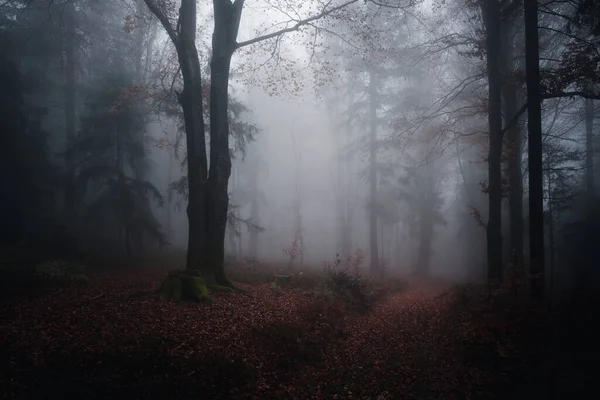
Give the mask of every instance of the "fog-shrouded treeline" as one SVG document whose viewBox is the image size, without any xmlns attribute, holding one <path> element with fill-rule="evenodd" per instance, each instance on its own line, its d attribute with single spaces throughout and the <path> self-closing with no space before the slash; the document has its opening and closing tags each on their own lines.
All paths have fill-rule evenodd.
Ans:
<svg viewBox="0 0 600 400">
<path fill-rule="evenodd" d="M 0 239 L 4 248 L 26 247 L 41 257 L 86 258 L 109 254 L 131 257 L 171 249 L 187 251 L 187 269 L 200 270 L 208 284 L 229 285 L 223 269 L 225 259 L 270 261 L 298 270 L 336 262 L 361 264 L 362 273 L 414 274 L 464 280 L 532 280 L 532 294 L 558 294 L 598 282 L 594 245 L 600 236 L 597 163 L 600 153 L 598 141 L 600 8 L 593 0 L 552 1 L 470 0 L 262 1 L 128 0 L 116 2 L 92 0 L 9 0 L 0 2 L 0 192 Z"/>
</svg>

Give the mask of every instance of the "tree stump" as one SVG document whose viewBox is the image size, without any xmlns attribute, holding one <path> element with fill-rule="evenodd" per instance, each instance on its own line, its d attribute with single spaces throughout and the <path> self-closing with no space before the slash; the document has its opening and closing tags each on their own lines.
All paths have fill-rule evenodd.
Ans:
<svg viewBox="0 0 600 400">
<path fill-rule="evenodd" d="M 286 286 L 290 284 L 291 278 L 292 275 L 275 274 L 274 277 L 274 283 L 279 286 Z"/>
</svg>

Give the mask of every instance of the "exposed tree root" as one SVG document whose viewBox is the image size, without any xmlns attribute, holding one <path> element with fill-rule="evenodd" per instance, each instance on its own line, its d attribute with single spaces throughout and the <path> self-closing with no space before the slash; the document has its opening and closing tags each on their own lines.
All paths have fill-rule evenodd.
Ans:
<svg viewBox="0 0 600 400">
<path fill-rule="evenodd" d="M 176 301 L 189 300 L 204 302 L 211 302 L 210 292 L 209 287 L 199 272 L 200 271 L 180 271 L 168 275 L 163 281 L 159 287 L 158 290 L 162 296 Z"/>
<path fill-rule="evenodd" d="M 210 293 L 230 293 L 237 292 L 246 293 L 246 290 L 238 287 L 227 279 L 223 277 L 217 280 L 213 273 L 204 273 L 198 270 L 185 270 L 183 271 L 177 271 L 170 274 L 165 278 L 159 287 L 158 290 L 162 296 L 176 301 L 189 300 L 204 302 L 213 302 Z"/>
</svg>

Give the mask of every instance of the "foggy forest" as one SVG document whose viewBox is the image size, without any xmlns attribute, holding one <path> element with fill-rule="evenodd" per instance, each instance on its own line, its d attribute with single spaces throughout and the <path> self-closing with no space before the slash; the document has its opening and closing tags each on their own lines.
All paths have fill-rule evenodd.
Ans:
<svg viewBox="0 0 600 400">
<path fill-rule="evenodd" d="M 0 0 L 0 395 L 7 399 L 573 399 L 590 397 L 599 360 L 598 338 L 600 206 L 600 2 L 592 0 L 53 0 Z"/>
</svg>

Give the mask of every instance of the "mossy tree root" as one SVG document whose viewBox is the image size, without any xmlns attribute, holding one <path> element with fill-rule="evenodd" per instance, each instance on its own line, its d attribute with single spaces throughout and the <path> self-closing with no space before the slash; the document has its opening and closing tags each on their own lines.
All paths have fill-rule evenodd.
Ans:
<svg viewBox="0 0 600 400">
<path fill-rule="evenodd" d="M 158 289 L 159 293 L 164 297 L 178 301 L 189 300 L 204 302 L 211 302 L 210 292 L 224 292 L 226 293 L 239 292 L 245 293 L 245 290 L 236 286 L 226 278 L 216 279 L 213 273 L 204 273 L 198 270 L 185 270 L 171 273 L 163 280 Z"/>
<path fill-rule="evenodd" d="M 188 300 L 203 302 L 211 302 L 210 290 L 202 276 L 197 273 L 190 273 L 186 271 L 172 274 L 169 275 L 163 280 L 158 289 L 159 292 L 163 297 L 177 301 Z"/>
</svg>

